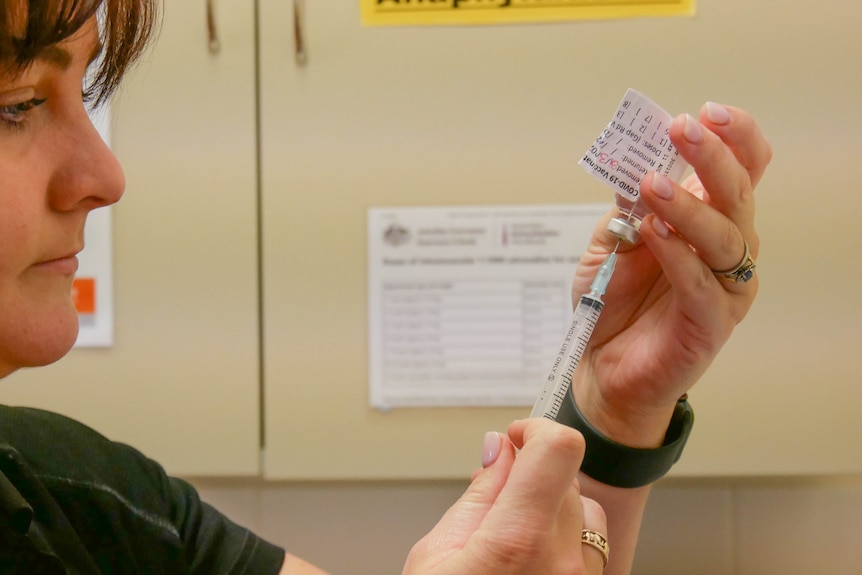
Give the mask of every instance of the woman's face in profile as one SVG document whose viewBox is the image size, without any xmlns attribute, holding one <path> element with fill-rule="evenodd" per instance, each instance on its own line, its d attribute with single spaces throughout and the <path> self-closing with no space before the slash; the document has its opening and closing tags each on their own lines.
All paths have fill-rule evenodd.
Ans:
<svg viewBox="0 0 862 575">
<path fill-rule="evenodd" d="M 46 364 L 58 360 L 72 347 L 77 335 L 77 315 L 71 300 L 71 285 L 78 263 L 76 256 L 83 248 L 85 222 L 90 210 L 117 202 L 126 184 L 120 166 L 90 121 L 83 99 L 83 81 L 88 65 L 98 52 L 98 37 L 94 20 L 70 38 L 45 50 L 22 71 L 7 62 L 0 62 L 0 311 L 0 378 L 20 367 Z"/>
</svg>

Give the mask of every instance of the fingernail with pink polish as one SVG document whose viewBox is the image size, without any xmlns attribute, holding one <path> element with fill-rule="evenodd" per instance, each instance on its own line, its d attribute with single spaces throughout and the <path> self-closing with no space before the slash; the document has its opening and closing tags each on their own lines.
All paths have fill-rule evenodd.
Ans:
<svg viewBox="0 0 862 575">
<path fill-rule="evenodd" d="M 652 224 L 656 234 L 662 238 L 668 238 L 670 234 L 670 231 L 665 222 L 657 216 L 653 215 Z"/>
<path fill-rule="evenodd" d="M 728 109 L 721 105 L 713 102 L 706 102 L 706 113 L 709 120 L 713 123 L 719 125 L 724 125 L 730 123 L 730 115 Z"/>
<path fill-rule="evenodd" d="M 485 433 L 483 444 L 482 463 L 483 468 L 486 468 L 495 462 L 500 454 L 502 443 L 502 439 L 499 433 L 494 431 Z"/>
<path fill-rule="evenodd" d="M 687 141 L 693 144 L 698 144 L 702 141 L 703 135 L 702 128 L 699 122 L 690 115 L 685 115 L 685 123 L 683 131 L 683 135 Z"/>
<path fill-rule="evenodd" d="M 652 189 L 656 196 L 669 201 L 673 196 L 673 185 L 668 177 L 655 172 L 652 183 Z"/>
</svg>

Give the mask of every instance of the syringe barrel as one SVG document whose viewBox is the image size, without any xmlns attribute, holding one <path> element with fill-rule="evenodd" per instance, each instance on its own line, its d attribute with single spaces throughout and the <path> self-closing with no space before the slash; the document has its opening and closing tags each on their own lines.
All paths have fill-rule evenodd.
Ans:
<svg viewBox="0 0 862 575">
<path fill-rule="evenodd" d="M 604 304 L 597 295 L 587 294 L 580 298 L 573 315 L 570 328 L 536 402 L 531 413 L 531 417 L 545 417 L 551 419 L 556 417 L 571 384 L 574 373 L 588 344 Z"/>
<path fill-rule="evenodd" d="M 583 315 L 591 315 L 595 313 L 601 312 L 604 306 L 604 303 L 598 295 L 593 293 L 583 294 L 579 300 L 576 310 L 580 310 Z"/>
</svg>

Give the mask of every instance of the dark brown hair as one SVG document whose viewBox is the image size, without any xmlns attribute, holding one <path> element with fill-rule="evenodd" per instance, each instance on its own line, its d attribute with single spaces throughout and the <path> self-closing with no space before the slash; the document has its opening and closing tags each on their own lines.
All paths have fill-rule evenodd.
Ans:
<svg viewBox="0 0 862 575">
<path fill-rule="evenodd" d="M 86 88 L 87 96 L 96 103 L 101 103 L 115 90 L 124 74 L 141 54 L 154 33 L 158 14 L 158 0 L 0 0 L 0 62 L 20 71 L 26 68 L 45 48 L 69 38 L 94 16 L 99 18 L 99 32 L 103 50 L 91 83 Z"/>
</svg>

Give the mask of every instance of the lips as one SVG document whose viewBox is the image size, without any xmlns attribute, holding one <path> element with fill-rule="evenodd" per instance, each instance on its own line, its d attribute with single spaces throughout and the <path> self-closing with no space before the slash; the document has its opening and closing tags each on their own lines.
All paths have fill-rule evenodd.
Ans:
<svg viewBox="0 0 862 575">
<path fill-rule="evenodd" d="M 77 272 L 79 264 L 76 254 L 69 255 L 47 260 L 37 263 L 34 267 L 38 269 L 63 275 L 73 275 Z"/>
</svg>

